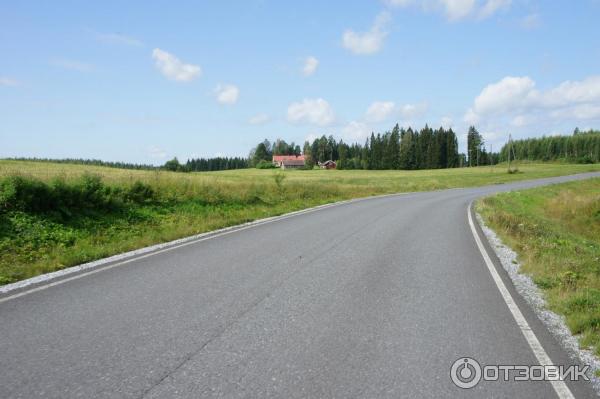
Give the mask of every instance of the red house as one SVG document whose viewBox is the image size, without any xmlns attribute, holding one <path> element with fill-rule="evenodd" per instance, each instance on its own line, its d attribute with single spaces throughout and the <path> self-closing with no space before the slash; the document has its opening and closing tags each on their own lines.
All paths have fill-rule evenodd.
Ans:
<svg viewBox="0 0 600 399">
<path fill-rule="evenodd" d="M 272 161 L 274 165 L 283 169 L 290 168 L 300 168 L 304 167 L 305 163 L 305 155 L 274 155 Z"/>
</svg>

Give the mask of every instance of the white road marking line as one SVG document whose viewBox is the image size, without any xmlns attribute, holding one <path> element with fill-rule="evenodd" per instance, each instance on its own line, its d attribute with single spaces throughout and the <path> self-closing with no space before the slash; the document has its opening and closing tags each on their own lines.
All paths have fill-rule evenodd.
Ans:
<svg viewBox="0 0 600 399">
<path fill-rule="evenodd" d="M 497 271 L 491 260 L 487 251 L 482 243 L 473 221 L 471 214 L 472 201 L 467 208 L 468 219 L 471 230 L 479 250 L 494 281 L 503 298 L 518 326 L 537 359 L 541 365 L 553 365 L 552 361 L 541 344 L 518 307 Z M 567 399 L 574 398 L 572 393 L 564 381 L 559 380 L 557 381 L 549 381 L 560 399 Z"/>
</svg>

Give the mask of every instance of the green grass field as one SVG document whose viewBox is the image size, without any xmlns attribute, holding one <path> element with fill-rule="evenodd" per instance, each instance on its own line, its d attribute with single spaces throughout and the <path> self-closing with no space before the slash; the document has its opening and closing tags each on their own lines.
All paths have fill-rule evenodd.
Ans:
<svg viewBox="0 0 600 399">
<path fill-rule="evenodd" d="M 518 174 L 507 174 L 504 166 L 420 171 L 391 171 L 293 170 L 283 171 L 249 169 L 232 171 L 193 173 L 179 173 L 160 171 L 144 171 L 66 164 L 1 160 L 0 166 L 0 203 L 0 285 L 126 251 L 227 226 L 340 200 L 381 194 L 476 186 L 600 170 L 600 165 L 544 164 L 522 164 Z M 152 195 L 137 199 L 136 183 Z M 102 187 L 88 179 L 89 175 L 100 176 Z M 45 201 L 56 205 L 47 209 L 43 207 Z M 51 194 L 52 200 L 40 199 Z M 15 175 L 23 178 L 17 182 Z"/>
<path fill-rule="evenodd" d="M 565 316 L 572 333 L 580 335 L 582 345 L 592 349 L 600 355 L 600 178 L 501 194 L 478 201 L 477 209 L 482 215 L 486 223 L 497 232 L 504 242 L 517 252 L 522 267 L 521 272 L 530 275 L 536 284 L 542 289 L 550 309 Z"/>
</svg>

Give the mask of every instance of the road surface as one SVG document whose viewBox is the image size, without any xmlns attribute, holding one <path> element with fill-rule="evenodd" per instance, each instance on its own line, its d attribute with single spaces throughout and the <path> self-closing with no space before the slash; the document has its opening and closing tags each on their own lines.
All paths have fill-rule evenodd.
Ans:
<svg viewBox="0 0 600 399">
<path fill-rule="evenodd" d="M 126 398 L 273 397 L 290 398 L 313 397 L 391 397 L 557 397 L 549 382 L 483 382 L 468 390 L 456 387 L 450 380 L 450 367 L 456 359 L 468 355 L 483 364 L 527 365 L 539 363 L 503 299 L 478 249 L 466 217 L 469 202 L 485 194 L 592 176 L 591 174 L 493 186 L 381 197 L 339 205 L 259 225 L 142 258 L 129 263 L 0 302 L 0 397 L 5 398 Z M 555 364 L 574 364 L 514 291 L 499 264 L 495 266 L 544 349 Z M 576 398 L 595 395 L 588 383 L 567 383 Z"/>
</svg>

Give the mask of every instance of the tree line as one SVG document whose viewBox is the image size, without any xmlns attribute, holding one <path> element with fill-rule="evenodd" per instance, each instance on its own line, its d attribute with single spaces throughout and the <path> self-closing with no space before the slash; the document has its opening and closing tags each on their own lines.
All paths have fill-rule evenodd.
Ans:
<svg viewBox="0 0 600 399">
<path fill-rule="evenodd" d="M 158 167 L 153 165 L 122 162 L 113 162 L 94 159 L 89 159 L 67 158 L 62 159 L 42 158 L 32 157 L 34 158 L 20 157 L 4 158 L 10 160 L 38 162 L 46 162 L 70 164 L 100 166 L 124 169 L 147 170 L 157 169 Z"/>
<path fill-rule="evenodd" d="M 306 168 L 311 169 L 315 164 L 329 160 L 337 161 L 337 169 L 367 169 L 371 170 L 392 169 L 403 169 L 407 170 L 448 168 L 487 165 L 498 162 L 499 154 L 486 151 L 483 136 L 473 127 L 469 128 L 468 141 L 468 154 L 459 153 L 457 136 L 453 130 L 443 128 L 433 129 L 427 125 L 420 130 L 400 128 L 397 123 L 392 130 L 384 133 L 372 134 L 363 144 L 355 143 L 345 143 L 342 139 L 336 140 L 332 135 L 316 138 L 311 142 L 305 141 L 302 151 L 295 143 L 288 144 L 283 140 L 279 139 L 272 144 L 268 139 L 260 143 L 250 152 L 250 165 L 255 166 L 265 161 L 270 162 L 273 155 L 297 155 L 304 153 L 306 160 Z"/>
<path fill-rule="evenodd" d="M 569 162 L 584 163 L 596 163 L 600 162 L 600 130 L 591 130 L 583 132 L 576 128 L 572 136 L 546 136 L 539 138 L 534 138 L 515 140 L 510 143 L 505 144 L 500 151 L 500 161 L 507 161 L 510 153 L 511 159 L 545 161 L 561 160 Z"/>
<path fill-rule="evenodd" d="M 250 163 L 249 159 L 241 157 L 225 157 L 203 158 L 189 159 L 182 165 L 176 157 L 168 161 L 161 167 L 164 169 L 169 171 L 184 172 L 193 172 L 214 171 L 238 169 L 248 168 Z"/>
<path fill-rule="evenodd" d="M 206 158 L 188 159 L 186 163 L 181 164 L 176 157 L 166 162 L 160 166 L 122 162 L 113 162 L 94 159 L 88 159 L 66 158 L 62 159 L 40 158 L 29 158 L 22 157 L 18 158 L 4 158 L 8 160 L 13 160 L 39 162 L 45 162 L 99 166 L 124 169 L 143 170 L 164 170 L 181 172 L 204 171 L 212 171 L 236 169 L 249 168 L 250 162 L 248 158 L 240 157 L 222 157 Z"/>
<path fill-rule="evenodd" d="M 355 143 L 345 143 L 342 139 L 336 140 L 332 135 L 316 138 L 312 142 L 306 141 L 301 152 L 305 155 L 306 168 L 311 169 L 315 164 L 329 160 L 337 161 L 337 169 L 414 169 L 458 167 L 464 164 L 464 155 L 459 154 L 456 134 L 450 129 L 439 128 L 435 130 L 427 126 L 419 131 L 401 128 L 396 124 L 392 130 L 384 133 L 372 134 L 363 144 Z M 251 152 L 250 157 L 254 166 L 261 161 L 270 161 L 273 155 L 285 155 L 300 154 L 299 146 L 292 144 L 288 145 L 281 139 L 272 144 L 267 140 L 257 145 Z"/>
<path fill-rule="evenodd" d="M 392 130 L 381 134 L 372 133 L 362 146 L 358 143 L 346 144 L 341 139 L 338 143 L 331 137 L 321 137 L 305 148 L 309 153 L 312 162 L 322 162 L 329 159 L 336 160 L 338 169 L 367 169 L 371 170 L 394 169 L 426 169 L 449 168 L 461 166 L 461 155 L 458 151 L 458 144 L 456 134 L 450 129 L 439 128 L 435 130 L 427 126 L 419 131 L 413 130 L 412 128 L 402 129 L 397 124 Z"/>
</svg>

